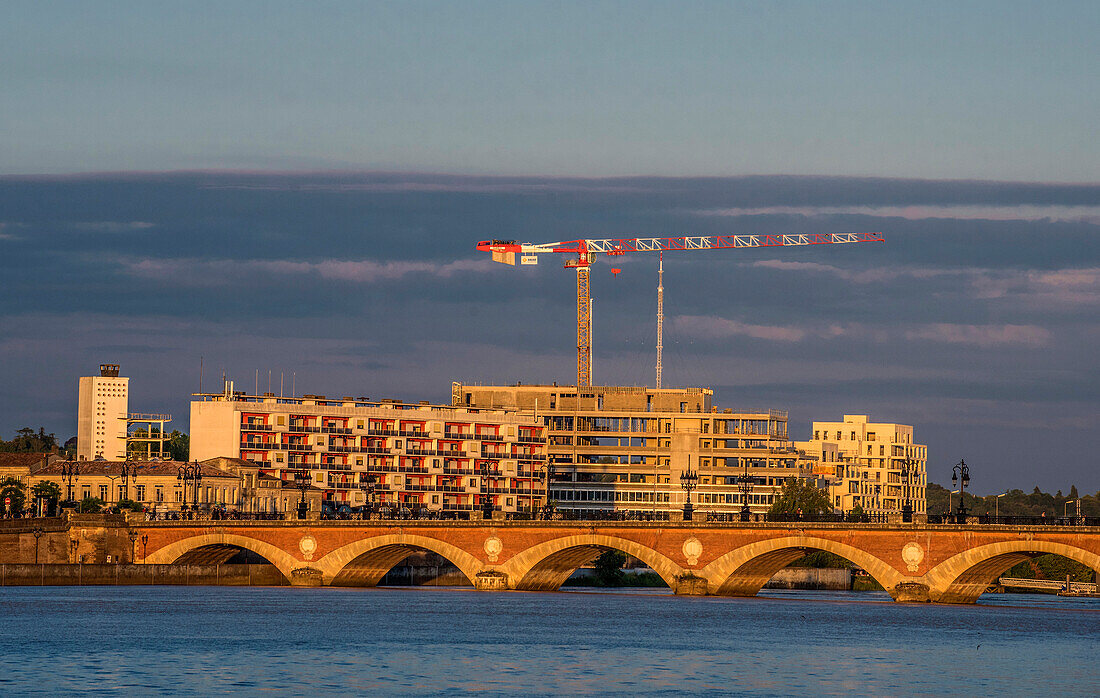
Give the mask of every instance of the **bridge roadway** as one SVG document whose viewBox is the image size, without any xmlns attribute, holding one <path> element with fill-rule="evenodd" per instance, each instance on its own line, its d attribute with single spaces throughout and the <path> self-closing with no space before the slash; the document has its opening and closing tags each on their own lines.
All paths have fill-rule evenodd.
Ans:
<svg viewBox="0 0 1100 698">
<path fill-rule="evenodd" d="M 135 550 L 135 563 L 222 563 L 244 548 L 270 561 L 294 585 L 374 586 L 386 572 L 414 551 L 427 550 L 442 555 L 466 575 L 478 590 L 556 591 L 577 567 L 591 563 L 604 549 L 613 548 L 635 556 L 655 571 L 677 594 L 753 596 L 776 572 L 804 555 L 817 550 L 832 552 L 860 566 L 898 602 L 972 603 L 1011 566 L 1037 555 L 1052 553 L 1073 559 L 1100 573 L 1100 527 L 973 525 L 799 523 L 552 522 L 488 521 L 453 522 L 413 521 L 228 521 L 130 522 L 141 542 Z"/>
</svg>

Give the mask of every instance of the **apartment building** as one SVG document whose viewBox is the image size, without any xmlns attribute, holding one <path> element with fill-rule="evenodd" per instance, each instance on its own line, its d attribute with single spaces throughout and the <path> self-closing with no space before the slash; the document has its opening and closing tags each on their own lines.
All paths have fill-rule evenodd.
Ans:
<svg viewBox="0 0 1100 698">
<path fill-rule="evenodd" d="M 827 479 L 830 496 L 835 508 L 848 512 L 858 505 L 867 513 L 899 514 L 908 501 L 915 515 L 926 515 L 927 447 L 914 442 L 914 431 L 911 425 L 870 422 L 868 415 L 844 415 L 842 421 L 812 423 L 812 439 L 795 444 L 819 462 L 818 471 Z"/>
<path fill-rule="evenodd" d="M 325 503 L 334 508 L 380 508 L 422 510 L 459 518 L 483 515 L 487 507 L 499 512 L 531 512 L 543 505 L 546 458 L 545 428 L 531 417 L 500 409 L 482 409 L 346 397 L 333 400 L 316 394 L 286 399 L 269 393 L 257 396 L 234 392 L 230 383 L 222 394 L 197 394 L 190 407 L 191 457 L 198 461 L 217 458 L 243 459 L 259 465 L 263 473 L 291 480 L 296 472 L 309 471 L 314 487 L 322 490 Z"/>
<path fill-rule="evenodd" d="M 695 510 L 730 514 L 741 511 L 740 477 L 749 478 L 748 503 L 753 514 L 767 512 L 784 480 L 812 476 L 812 462 L 801 457 L 788 437 L 787 412 L 774 410 L 755 412 L 718 411 L 712 404 L 713 391 L 705 388 L 658 389 L 642 387 L 586 386 L 579 390 L 574 386 L 542 385 L 478 386 L 453 383 L 452 402 L 456 407 L 515 410 L 545 426 L 551 476 L 549 498 L 557 508 L 578 511 L 629 511 L 666 518 L 682 511 L 686 496 L 681 477 L 689 469 L 698 473 L 697 488 L 691 495 Z"/>
</svg>

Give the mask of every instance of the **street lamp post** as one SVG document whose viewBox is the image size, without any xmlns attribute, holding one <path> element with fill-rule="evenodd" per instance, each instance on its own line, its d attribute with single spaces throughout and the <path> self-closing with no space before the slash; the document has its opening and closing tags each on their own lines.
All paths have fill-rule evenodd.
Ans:
<svg viewBox="0 0 1100 698">
<path fill-rule="evenodd" d="M 193 508 L 197 510 L 198 506 L 198 495 L 199 487 L 202 478 L 201 467 L 198 463 L 182 465 L 178 469 L 178 473 L 177 480 L 182 490 L 181 512 L 186 512 L 188 508 L 188 489 L 190 486 L 193 490 Z"/>
<path fill-rule="evenodd" d="M 79 479 L 79 463 L 75 462 L 63 462 L 61 466 L 62 478 L 65 480 L 67 488 L 66 493 L 66 500 L 69 506 L 73 506 L 73 482 Z"/>
<path fill-rule="evenodd" d="M 967 510 L 965 506 L 965 489 L 969 485 L 970 481 L 969 469 L 964 460 L 960 460 L 960 462 L 953 467 L 952 482 L 952 486 L 959 484 L 960 502 L 956 514 L 956 523 L 962 525 L 966 523 Z"/>
<path fill-rule="evenodd" d="M 306 491 L 311 487 L 311 479 L 308 471 L 304 470 L 300 470 L 294 472 L 294 485 L 300 490 L 300 500 L 297 507 L 297 517 L 300 521 L 305 519 L 307 510 Z"/>
<path fill-rule="evenodd" d="M 753 488 L 753 482 L 748 472 L 748 463 L 746 459 L 744 462 L 744 472 L 738 479 L 738 488 L 742 498 L 742 506 L 740 514 L 740 518 L 742 522 L 749 522 L 751 515 L 751 511 L 749 505 L 748 500 Z"/>
<path fill-rule="evenodd" d="M 147 557 L 147 546 L 149 538 L 148 534 L 143 534 L 140 539 L 143 545 L 143 563 Z"/>
<path fill-rule="evenodd" d="M 1068 512 L 1068 508 L 1071 503 L 1076 503 L 1076 510 L 1075 519 L 1074 523 L 1076 523 L 1076 519 L 1079 515 L 1080 509 L 1080 499 L 1074 500 L 1067 500 L 1064 504 L 1064 518 L 1069 518 Z"/>
<path fill-rule="evenodd" d="M 128 532 L 128 537 L 131 543 L 131 551 L 130 564 L 135 564 L 135 552 L 136 542 L 138 538 L 138 533 L 132 530 Z"/>
<path fill-rule="evenodd" d="M 39 562 L 39 540 L 44 532 L 42 528 L 37 526 L 32 529 L 32 534 L 35 539 L 35 564 L 37 565 Z"/>
<path fill-rule="evenodd" d="M 684 521 L 692 521 L 693 509 L 691 499 L 691 492 L 697 488 L 699 479 L 698 471 L 692 471 L 690 465 L 690 457 L 689 455 L 688 469 L 681 473 L 681 486 L 685 492 L 685 500 L 683 510 Z"/>
<path fill-rule="evenodd" d="M 485 461 L 482 465 L 482 481 L 481 485 L 482 495 L 482 515 L 483 519 L 491 519 L 493 512 L 493 506 L 491 498 L 489 482 L 490 468 L 490 461 Z"/>
<path fill-rule="evenodd" d="M 902 509 L 902 519 L 903 523 L 912 523 L 913 519 L 913 509 L 910 495 L 911 475 L 916 473 L 916 461 L 908 456 L 902 463 L 900 478 L 904 491 L 904 503 Z"/>
<path fill-rule="evenodd" d="M 375 510 L 374 497 L 376 486 L 376 479 L 374 475 L 368 472 L 364 478 L 367 506 L 368 518 L 372 517 Z"/>
<path fill-rule="evenodd" d="M 1007 491 L 1004 493 L 1002 493 L 995 496 L 995 517 L 999 524 L 999 499 L 1007 495 L 1008 493 Z"/>
<path fill-rule="evenodd" d="M 542 514 L 541 518 L 545 520 L 549 520 L 551 511 L 550 498 L 550 484 L 554 471 L 553 465 L 548 463 L 540 467 L 540 471 L 544 474 L 544 503 L 542 509 Z"/>
<path fill-rule="evenodd" d="M 124 494 L 124 499 L 129 500 L 129 490 L 128 492 L 129 480 L 132 478 L 136 480 L 137 476 L 137 467 L 136 463 L 128 459 L 122 465 L 122 475 Z"/>
</svg>

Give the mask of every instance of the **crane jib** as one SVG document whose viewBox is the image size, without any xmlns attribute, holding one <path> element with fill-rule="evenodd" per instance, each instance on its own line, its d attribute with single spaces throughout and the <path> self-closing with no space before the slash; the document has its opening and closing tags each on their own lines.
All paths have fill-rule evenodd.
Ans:
<svg viewBox="0 0 1100 698">
<path fill-rule="evenodd" d="M 525 255 L 534 255 L 546 253 L 583 254 L 602 253 L 616 255 L 631 252 L 654 252 L 813 245 L 876 242 L 884 242 L 883 233 L 842 232 L 838 233 L 774 233 L 764 234 L 635 238 L 586 239 L 538 244 L 525 243 L 488 246 L 485 242 L 478 249 L 497 251 L 519 252 Z"/>
</svg>

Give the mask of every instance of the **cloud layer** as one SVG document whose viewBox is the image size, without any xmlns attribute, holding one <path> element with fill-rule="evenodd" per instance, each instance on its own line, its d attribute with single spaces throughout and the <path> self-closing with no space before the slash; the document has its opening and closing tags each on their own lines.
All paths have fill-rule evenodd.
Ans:
<svg viewBox="0 0 1100 698">
<path fill-rule="evenodd" d="M 208 390 L 222 370 L 248 389 L 282 381 L 286 391 L 447 401 L 450 380 L 493 382 L 572 380 L 574 277 L 554 259 L 531 267 L 496 265 L 473 249 L 478 239 L 515 238 L 536 242 L 583 237 L 807 231 L 883 231 L 887 243 L 665 255 L 665 383 L 713 386 L 721 406 L 789 408 L 795 437 L 806 437 L 811 421 L 854 413 L 915 424 L 919 440 L 929 444 L 935 480 L 960 456 L 976 463 L 979 492 L 1007 486 L 1100 489 L 1094 434 L 1100 419 L 1100 225 L 1097 221 L 1100 186 L 814 177 L 660 178 L 471 177 L 424 174 L 285 174 L 203 172 L 0 179 L 0 359 L 6 367 L 0 434 L 39 424 L 65 437 L 75 432 L 75 379 L 105 361 L 119 362 L 132 380 L 135 409 L 172 411 L 185 428 L 188 394 L 197 389 L 200 355 Z M 656 258 L 640 254 L 593 266 L 595 377 L 600 383 L 653 384 Z"/>
</svg>

